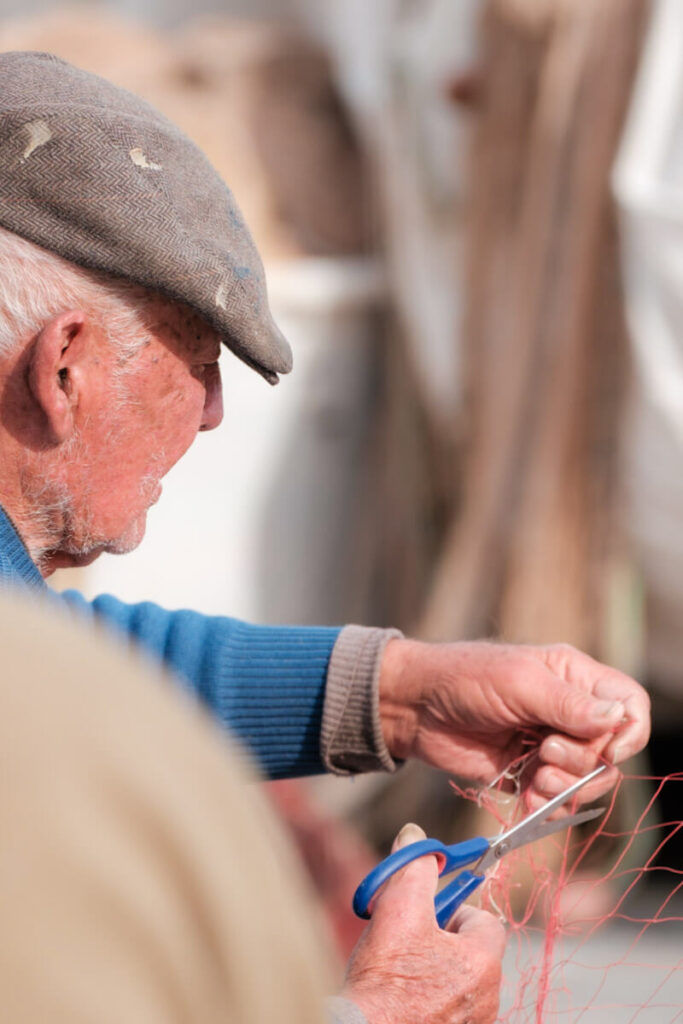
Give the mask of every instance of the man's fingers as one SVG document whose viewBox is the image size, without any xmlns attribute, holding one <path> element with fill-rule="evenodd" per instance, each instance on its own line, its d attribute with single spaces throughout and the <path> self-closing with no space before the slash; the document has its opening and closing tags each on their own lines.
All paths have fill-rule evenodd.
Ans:
<svg viewBox="0 0 683 1024">
<path fill-rule="evenodd" d="M 376 896 L 372 908 L 372 921 L 377 928 L 387 925 L 409 927 L 421 924 L 435 924 L 434 898 L 436 891 L 439 871 L 437 858 L 431 855 L 417 858 L 391 877 Z M 394 841 L 392 852 L 401 849 L 426 838 L 424 831 L 417 825 L 410 823 L 403 827 Z"/>
<path fill-rule="evenodd" d="M 604 675 L 596 682 L 593 691 L 595 697 L 605 700 L 620 700 L 624 705 L 624 717 L 615 731 L 614 738 L 610 743 L 605 752 L 608 760 L 617 764 L 632 756 L 644 748 L 648 741 L 650 733 L 650 698 L 644 689 L 615 670 L 607 670 Z"/>
<path fill-rule="evenodd" d="M 650 735 L 650 701 L 648 695 L 644 692 L 635 694 L 625 701 L 626 712 L 624 721 L 605 750 L 606 759 L 615 764 L 621 763 L 640 751 L 646 746 Z"/>
<path fill-rule="evenodd" d="M 607 738 L 611 732 L 613 736 L 609 743 L 603 742 L 597 747 L 564 735 L 553 734 L 545 738 L 540 749 L 541 759 L 578 776 L 585 775 L 604 760 L 614 764 L 619 764 L 643 749 L 649 739 L 650 725 L 649 697 L 642 691 L 623 701 L 624 715 L 614 729 L 607 731 Z"/>
<path fill-rule="evenodd" d="M 600 765 L 605 759 L 602 751 L 605 746 L 604 742 L 597 744 L 590 744 L 583 741 L 575 740 L 565 735 L 552 734 L 544 739 L 539 749 L 539 756 L 541 761 L 547 764 L 563 770 L 569 774 L 577 777 L 583 777 Z"/>
<path fill-rule="evenodd" d="M 624 719 L 626 712 L 624 700 L 597 698 L 575 686 L 560 679 L 549 670 L 541 691 L 535 688 L 529 695 L 533 702 L 533 714 L 538 724 L 543 725 L 578 738 L 587 739 L 594 739 L 608 732 L 616 731 Z"/>
<path fill-rule="evenodd" d="M 581 738 L 595 738 L 607 732 L 618 734 L 607 750 L 607 758 L 615 763 L 619 763 L 642 749 L 648 741 L 650 729 L 650 700 L 644 688 L 633 679 L 619 670 L 603 665 L 584 653 L 568 645 L 555 645 L 535 650 L 543 652 L 543 660 L 559 684 L 559 689 L 555 685 L 553 694 L 547 694 L 551 701 L 564 700 L 560 715 L 548 715 L 545 724 Z M 562 687 L 563 683 L 575 697 L 574 702 Z M 548 709 L 548 699 L 543 708 Z M 562 720 L 566 713 L 566 722 Z"/>
<path fill-rule="evenodd" d="M 392 844 L 392 853 L 393 853 L 414 843 L 426 839 L 426 834 L 422 828 L 413 822 L 409 822 L 404 825 L 396 836 Z"/>
<path fill-rule="evenodd" d="M 478 941 L 489 950 L 491 955 L 502 959 L 506 942 L 506 935 L 505 930 L 500 920 L 488 912 L 465 903 L 457 911 L 449 923 L 447 930 Z"/>
<path fill-rule="evenodd" d="M 530 794 L 530 804 L 533 810 L 549 799 L 558 795 L 577 781 L 577 777 L 561 769 L 550 765 L 539 768 L 534 777 L 532 785 L 535 792 Z M 620 774 L 618 769 L 610 768 L 578 791 L 575 797 L 577 804 L 589 803 L 599 799 L 611 790 L 619 780 Z M 534 799 L 536 793 L 541 799 Z"/>
</svg>

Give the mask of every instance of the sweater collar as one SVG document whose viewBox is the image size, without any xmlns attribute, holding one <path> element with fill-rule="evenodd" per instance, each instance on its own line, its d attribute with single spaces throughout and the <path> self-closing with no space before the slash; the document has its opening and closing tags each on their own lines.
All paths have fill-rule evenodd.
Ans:
<svg viewBox="0 0 683 1024">
<path fill-rule="evenodd" d="M 46 585 L 37 567 L 31 558 L 20 536 L 6 512 L 0 506 L 0 582 L 6 582 L 22 584 L 33 589 L 45 589 Z"/>
</svg>

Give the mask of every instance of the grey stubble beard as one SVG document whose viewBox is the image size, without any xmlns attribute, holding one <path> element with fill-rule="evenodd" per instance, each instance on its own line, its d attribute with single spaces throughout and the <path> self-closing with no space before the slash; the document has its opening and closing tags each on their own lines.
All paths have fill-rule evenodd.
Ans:
<svg viewBox="0 0 683 1024">
<path fill-rule="evenodd" d="M 85 482 L 78 502 L 58 472 L 42 478 L 34 472 L 22 474 L 24 506 L 16 524 L 33 560 L 42 573 L 49 556 L 58 550 L 79 560 L 88 559 L 105 551 L 112 554 L 127 554 L 138 546 L 144 533 L 130 532 L 132 524 L 118 536 L 106 537 L 95 529 L 92 512 L 91 491 L 87 482 L 87 468 L 92 462 L 92 456 L 80 433 L 76 433 L 67 443 L 61 454 L 61 460 L 78 459 L 84 470 L 82 477 Z M 139 490 L 142 504 L 146 510 L 152 502 L 157 487 L 163 474 L 164 452 L 157 452 L 152 457 L 150 470 L 140 479 Z"/>
</svg>

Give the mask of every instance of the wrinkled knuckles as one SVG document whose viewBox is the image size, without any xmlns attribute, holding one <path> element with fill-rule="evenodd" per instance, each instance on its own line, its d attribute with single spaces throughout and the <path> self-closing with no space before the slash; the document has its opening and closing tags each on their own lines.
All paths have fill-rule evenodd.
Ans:
<svg viewBox="0 0 683 1024">
<path fill-rule="evenodd" d="M 586 719 L 590 719 L 591 703 L 588 695 L 580 692 L 572 688 L 568 688 L 558 695 L 557 700 L 558 721 L 565 723 L 575 723 L 578 712 Z"/>
<path fill-rule="evenodd" d="M 569 671 L 573 662 L 580 658 L 582 659 L 586 657 L 579 649 L 568 643 L 562 642 L 546 646 L 542 649 L 545 653 L 545 659 L 547 666 L 562 678 L 566 680 L 570 674 Z"/>
</svg>

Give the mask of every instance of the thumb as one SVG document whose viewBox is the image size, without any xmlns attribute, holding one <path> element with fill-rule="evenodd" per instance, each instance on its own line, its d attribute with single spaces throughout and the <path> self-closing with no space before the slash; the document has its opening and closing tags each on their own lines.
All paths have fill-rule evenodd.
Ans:
<svg viewBox="0 0 683 1024">
<path fill-rule="evenodd" d="M 598 699 L 577 686 L 560 679 L 549 670 L 541 685 L 532 687 L 527 694 L 528 714 L 535 724 L 543 725 L 581 739 L 593 739 L 617 729 L 626 714 L 623 702 Z"/>
<path fill-rule="evenodd" d="M 422 828 L 413 822 L 409 822 L 402 827 L 392 843 L 392 853 L 397 851 L 426 838 L 426 834 Z"/>
<path fill-rule="evenodd" d="M 436 892 L 438 877 L 438 863 L 435 856 L 427 855 L 417 859 L 392 876 L 376 897 L 372 913 L 372 922 L 378 927 L 383 927 L 388 924 L 394 928 L 400 919 L 403 925 L 428 921 L 435 923 L 434 896 Z M 394 841 L 392 852 L 401 849 L 426 838 L 424 831 L 417 825 L 409 823 L 402 828 Z"/>
</svg>

